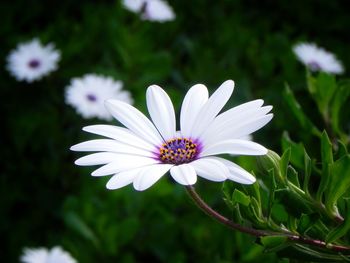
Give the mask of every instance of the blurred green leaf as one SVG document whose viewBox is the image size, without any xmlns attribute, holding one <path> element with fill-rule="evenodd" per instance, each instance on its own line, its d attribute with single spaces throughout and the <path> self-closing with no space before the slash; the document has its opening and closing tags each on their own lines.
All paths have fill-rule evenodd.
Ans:
<svg viewBox="0 0 350 263">
<path fill-rule="evenodd" d="M 270 169 L 274 169 L 274 172 L 276 175 L 279 174 L 280 168 L 280 164 L 281 158 L 278 154 L 271 150 L 268 150 L 268 153 L 265 155 L 255 157 L 257 158 L 259 167 L 261 167 L 262 170 L 269 171 Z"/>
<path fill-rule="evenodd" d="M 332 164 L 330 168 L 330 172 L 331 176 L 329 186 L 325 192 L 326 196 L 325 205 L 330 211 L 334 211 L 336 204 L 338 199 L 346 193 L 350 187 L 350 155 L 346 155 Z"/>
<path fill-rule="evenodd" d="M 308 232 L 310 228 L 314 226 L 314 224 L 319 218 L 319 214 L 317 213 L 312 213 L 310 214 L 303 214 L 300 216 L 297 228 L 298 233 L 302 234 L 303 235 L 307 232 Z"/>
<path fill-rule="evenodd" d="M 285 181 L 287 178 L 287 171 L 291 155 L 291 148 L 287 148 L 284 152 L 282 156 L 281 155 L 280 164 L 280 172 L 279 170 L 281 177 L 282 181 Z"/>
<path fill-rule="evenodd" d="M 280 203 L 284 205 L 285 209 L 292 215 L 295 217 L 300 217 L 302 213 L 307 214 L 312 213 L 312 209 L 310 208 L 310 204 L 302 197 L 298 195 L 298 194 L 287 188 L 283 188 L 285 189 L 279 189 L 275 191 L 276 199 L 280 200 Z"/>
<path fill-rule="evenodd" d="M 327 243 L 331 243 L 338 240 L 340 238 L 347 234 L 350 229 L 350 199 L 346 197 L 345 202 L 345 218 L 344 222 L 334 229 L 327 235 L 326 240 Z"/>
<path fill-rule="evenodd" d="M 249 205 L 251 200 L 250 201 L 250 197 L 246 195 L 242 192 L 237 189 L 235 189 L 232 195 L 232 200 L 233 204 L 239 203 L 240 204 L 245 205 L 243 206 L 247 206 Z"/>
<path fill-rule="evenodd" d="M 296 167 L 302 169 L 304 168 L 304 147 L 302 143 L 296 143 L 291 140 L 287 132 L 284 132 L 282 136 L 282 150 L 285 151 L 286 151 L 289 147 L 291 151 L 290 162 Z"/>
<path fill-rule="evenodd" d="M 285 249 L 282 249 L 276 253 L 282 257 L 286 257 L 299 260 L 303 262 L 344 262 L 344 256 L 339 255 L 332 253 L 328 253 L 319 251 L 315 249 L 308 247 L 304 245 L 295 244 L 295 245 L 289 247 Z"/>
<path fill-rule="evenodd" d="M 304 150 L 304 176 L 303 189 L 306 194 L 310 195 L 309 192 L 309 185 L 312 169 L 312 163 L 311 159 L 307 153 L 305 149 Z"/>
<path fill-rule="evenodd" d="M 292 183 L 297 187 L 299 188 L 300 186 L 300 184 L 297 171 L 291 166 L 289 165 L 287 169 L 287 175 L 288 181 Z"/>
<path fill-rule="evenodd" d="M 308 74 L 307 79 L 308 77 L 308 87 L 311 94 L 315 100 L 321 113 L 324 117 L 324 118 L 328 118 L 328 114 L 329 104 L 333 97 L 333 96 L 337 89 L 337 86 L 336 81 L 334 75 L 329 74 L 322 72 L 320 72 L 315 80 L 311 74 Z"/>
<path fill-rule="evenodd" d="M 272 207 L 271 209 L 271 213 L 270 218 L 271 218 L 276 222 L 279 224 L 283 223 L 284 224 L 288 221 L 289 215 L 289 214 L 286 209 L 284 205 L 280 203 L 275 202 Z"/>
<path fill-rule="evenodd" d="M 317 191 L 316 198 L 319 202 L 323 202 L 322 198 L 323 194 L 329 186 L 331 173 L 330 175 L 330 168 L 333 163 L 333 156 L 332 145 L 326 131 L 323 131 L 321 139 L 321 151 L 322 165 L 322 169 L 321 180 Z"/>
<path fill-rule="evenodd" d="M 348 99 L 350 95 L 350 81 L 346 82 L 342 83 L 337 89 L 333 100 L 331 105 L 330 112 L 331 120 L 331 124 L 333 129 L 336 133 L 340 134 L 341 130 L 340 123 L 340 116 L 342 107 L 346 105 L 344 104 Z"/>
<path fill-rule="evenodd" d="M 260 240 L 262 244 L 265 248 L 267 252 L 275 252 L 284 248 L 289 245 L 287 241 L 288 241 L 288 238 L 285 236 L 264 236 L 266 237 L 261 237 Z"/>
<path fill-rule="evenodd" d="M 92 242 L 95 246 L 99 246 L 99 242 L 93 231 L 91 229 L 82 219 L 79 215 L 74 212 L 68 212 L 64 214 L 64 220 L 68 226 L 75 230 L 75 231 L 83 237 Z"/>
<path fill-rule="evenodd" d="M 270 169 L 268 172 L 268 173 L 270 180 L 270 189 L 268 197 L 267 215 L 267 216 L 269 219 L 271 218 L 272 208 L 274 204 L 275 197 L 275 193 L 277 186 L 275 177 L 275 173 L 274 169 Z"/>
<path fill-rule="evenodd" d="M 346 146 L 342 141 L 338 141 L 338 149 L 337 154 L 339 160 L 341 158 L 348 154 L 348 151 Z"/>
<path fill-rule="evenodd" d="M 321 133 L 316 127 L 309 119 L 304 113 L 300 105 L 297 101 L 292 91 L 289 87 L 287 83 L 285 86 L 284 94 L 284 98 L 294 116 L 297 120 L 300 126 L 305 130 L 312 133 L 312 134 L 317 136 L 321 136 Z"/>
</svg>

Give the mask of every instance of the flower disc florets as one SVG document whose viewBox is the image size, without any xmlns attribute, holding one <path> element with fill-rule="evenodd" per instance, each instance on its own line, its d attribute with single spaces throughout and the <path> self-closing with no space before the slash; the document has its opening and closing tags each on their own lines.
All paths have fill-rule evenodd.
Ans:
<svg viewBox="0 0 350 263">
<path fill-rule="evenodd" d="M 159 149 L 159 160 L 164 163 L 169 164 L 174 164 L 178 165 L 191 162 L 196 159 L 200 151 L 200 143 L 196 142 L 191 139 L 178 137 L 179 138 L 172 139 L 165 142 Z"/>
</svg>

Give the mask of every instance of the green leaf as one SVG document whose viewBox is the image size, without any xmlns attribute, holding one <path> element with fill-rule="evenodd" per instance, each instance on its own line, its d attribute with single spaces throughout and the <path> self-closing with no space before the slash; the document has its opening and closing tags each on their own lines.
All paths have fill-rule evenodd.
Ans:
<svg viewBox="0 0 350 263">
<path fill-rule="evenodd" d="M 350 83 L 349 81 L 340 85 L 337 89 L 331 104 L 330 111 L 331 120 L 332 120 L 331 124 L 334 131 L 339 134 L 340 132 L 340 124 L 339 126 L 340 120 L 340 116 L 342 107 L 345 106 L 344 102 L 346 102 L 350 95 Z"/>
<path fill-rule="evenodd" d="M 330 175 L 331 173 L 329 187 L 325 190 L 326 197 L 325 204 L 328 209 L 329 210 L 334 212 L 334 207 L 336 204 L 338 199 L 347 192 L 350 186 L 350 155 L 346 155 L 340 159 L 330 166 Z"/>
<path fill-rule="evenodd" d="M 311 213 L 312 209 L 310 208 L 310 204 L 302 197 L 293 191 L 287 188 L 283 188 L 285 189 L 279 189 L 275 191 L 276 199 L 280 200 L 280 203 L 284 205 L 285 209 L 292 215 L 296 217 L 300 217 L 302 213 L 307 214 Z"/>
<path fill-rule="evenodd" d="M 312 164 L 311 159 L 307 153 L 305 149 L 304 152 L 304 172 L 305 172 L 304 176 L 303 189 L 306 194 L 310 195 L 309 192 L 309 184 L 311 173 L 312 168 Z"/>
<path fill-rule="evenodd" d="M 319 214 L 317 213 L 313 213 L 311 214 L 302 214 L 299 220 L 297 228 L 298 233 L 302 234 L 302 235 L 307 232 L 308 232 L 310 228 L 314 226 L 314 224 L 319 218 Z"/>
<path fill-rule="evenodd" d="M 338 159 L 339 159 L 348 154 L 347 146 L 341 141 L 338 141 L 338 149 L 337 153 Z"/>
<path fill-rule="evenodd" d="M 248 206 L 250 203 L 251 202 L 250 197 L 245 194 L 237 189 L 235 189 L 232 195 L 232 200 L 233 204 L 239 203 L 240 204 L 245 205 L 243 206 Z"/>
<path fill-rule="evenodd" d="M 322 198 L 323 194 L 328 187 L 330 182 L 330 167 L 333 163 L 333 158 L 332 145 L 326 132 L 327 131 L 323 131 L 321 139 L 321 151 L 322 165 L 322 169 L 321 180 L 317 191 L 316 198 L 319 202 L 322 202 Z"/>
<path fill-rule="evenodd" d="M 347 233 L 350 229 L 350 199 L 346 197 L 345 202 L 345 219 L 343 223 L 334 229 L 327 235 L 326 240 L 327 243 L 332 243 L 332 242 L 337 240 L 347 234 Z"/>
<path fill-rule="evenodd" d="M 292 113 L 297 120 L 300 126 L 305 130 L 319 137 L 321 136 L 321 133 L 316 127 L 308 118 L 304 113 L 300 105 L 295 98 L 293 93 L 287 84 L 285 85 L 284 98 L 284 99 L 292 112 Z"/>
<path fill-rule="evenodd" d="M 271 216 L 272 208 L 274 203 L 275 197 L 275 192 L 277 187 L 275 177 L 275 173 L 274 169 L 270 169 L 269 172 L 269 178 L 271 179 L 271 183 L 270 188 L 268 199 L 267 215 L 267 219 L 268 217 L 270 220 Z"/>
<path fill-rule="evenodd" d="M 275 202 L 272 207 L 271 212 L 271 218 L 279 224 L 287 222 L 289 217 L 289 213 L 287 212 L 285 207 L 280 203 Z"/>
<path fill-rule="evenodd" d="M 305 246 L 306 245 L 295 244 L 295 245 L 287 247 L 287 248 L 277 251 L 277 254 L 281 257 L 286 257 L 299 260 L 303 262 L 333 262 L 331 263 L 338 262 L 344 262 L 344 257 L 344 256 L 331 253 L 322 252 L 318 251 L 315 249 Z M 350 257 L 345 257 L 345 258 L 349 258 Z"/>
<path fill-rule="evenodd" d="M 291 153 L 290 162 L 296 167 L 302 169 L 304 168 L 304 151 L 305 151 L 304 147 L 302 143 L 296 143 L 291 140 L 287 132 L 284 132 L 282 136 L 282 150 L 284 151 L 288 149 L 289 148 L 291 149 Z"/>
<path fill-rule="evenodd" d="M 276 153 L 274 151 L 268 150 L 268 152 L 266 155 L 258 156 L 257 157 L 259 168 L 263 170 L 268 171 L 273 168 L 276 174 L 279 172 L 280 168 L 280 161 L 281 157 Z"/>
<path fill-rule="evenodd" d="M 297 171 L 291 166 L 289 164 L 287 170 L 287 175 L 288 181 L 289 181 L 295 185 L 295 186 L 300 187 L 300 185 Z"/>
<path fill-rule="evenodd" d="M 320 111 L 324 117 L 328 117 L 328 110 L 329 104 L 335 93 L 337 89 L 337 86 L 335 78 L 333 75 L 327 74 L 323 72 L 321 72 L 317 77 L 316 81 L 314 84 L 314 91 L 312 94 L 318 106 Z"/>
<path fill-rule="evenodd" d="M 291 152 L 291 148 L 289 148 L 285 150 L 281 158 L 280 163 L 280 173 L 283 180 L 284 182 L 287 177 L 287 173 L 288 165 L 290 160 Z"/>
<path fill-rule="evenodd" d="M 79 215 L 74 212 L 69 212 L 64 214 L 64 220 L 68 226 L 75 230 L 76 232 L 86 239 L 89 240 L 97 246 L 98 246 L 98 240 L 94 233 L 89 227 L 79 216 Z"/>
<path fill-rule="evenodd" d="M 304 232 L 306 236 L 312 236 L 312 237 L 317 239 L 324 240 L 329 232 L 329 229 L 321 219 L 321 217 L 317 217 L 316 215 L 314 216 L 313 217 L 313 221 L 311 226 Z"/>
<path fill-rule="evenodd" d="M 288 240 L 289 239 L 285 236 L 264 236 L 266 237 L 261 237 L 260 240 L 261 243 L 265 248 L 267 252 L 275 252 L 280 250 L 288 246 L 289 245 Z"/>
<path fill-rule="evenodd" d="M 321 139 L 321 151 L 322 163 L 326 162 L 330 164 L 334 163 L 333 162 L 333 157 L 332 144 L 328 136 L 326 131 L 323 131 Z"/>
<path fill-rule="evenodd" d="M 224 201 L 231 211 L 232 210 L 234 209 L 234 205 L 232 201 L 232 195 L 233 183 L 231 181 L 227 180 L 223 183 L 222 189 L 224 196 Z"/>
<path fill-rule="evenodd" d="M 261 205 L 253 196 L 251 199 L 250 206 L 256 218 L 260 219 L 259 222 L 265 224 L 265 220 L 263 216 L 262 211 Z"/>
</svg>

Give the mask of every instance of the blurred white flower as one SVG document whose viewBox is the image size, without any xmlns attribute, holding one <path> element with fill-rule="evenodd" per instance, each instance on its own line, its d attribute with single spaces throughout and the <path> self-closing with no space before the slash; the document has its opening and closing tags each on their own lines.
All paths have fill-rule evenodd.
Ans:
<svg viewBox="0 0 350 263">
<path fill-rule="evenodd" d="M 339 60 L 335 56 L 335 55 L 323 49 L 312 43 L 301 43 L 294 46 L 293 50 L 296 55 L 301 62 L 305 65 L 312 71 L 321 71 L 333 74 L 341 74 L 344 70 L 343 66 Z"/>
<path fill-rule="evenodd" d="M 112 78 L 93 74 L 87 74 L 82 77 L 72 79 L 70 85 L 66 87 L 65 98 L 66 103 L 74 107 L 78 113 L 82 115 L 85 118 L 92 118 L 96 117 L 105 120 L 112 120 L 112 116 L 106 109 L 104 105 L 105 100 L 110 99 L 115 99 L 123 101 L 132 105 L 133 101 L 131 95 L 128 91 L 122 90 L 123 83 L 120 81 L 116 81 Z"/>
<path fill-rule="evenodd" d="M 84 127 L 84 131 L 104 136 L 111 139 L 98 139 L 80 143 L 71 147 L 72 151 L 97 151 L 98 153 L 90 154 L 75 161 L 77 165 L 104 165 L 92 173 L 93 176 L 102 176 L 114 174 L 107 184 L 107 189 L 116 189 L 132 183 L 135 189 L 141 191 L 151 186 L 169 171 L 175 181 L 183 185 L 193 185 L 197 180 L 197 175 L 209 180 L 218 182 L 228 179 L 244 184 L 251 184 L 255 182 L 255 177 L 233 162 L 217 156 L 223 154 L 246 155 L 263 155 L 267 154 L 267 149 L 261 145 L 243 138 L 266 125 L 274 117 L 270 112 L 273 106 L 263 106 L 264 100 L 256 100 L 237 106 L 219 114 L 233 92 L 234 84 L 233 80 L 227 80 L 208 98 L 208 89 L 202 84 L 194 85 L 187 93 L 182 104 L 180 115 L 180 131 L 176 130 L 175 112 L 171 100 L 165 91 L 158 86 L 152 85 L 147 89 L 146 96 L 148 110 L 153 123 L 142 113 L 132 106 L 117 100 L 106 100 L 106 107 L 116 119 L 126 127 L 107 125 L 96 125 Z"/>
<path fill-rule="evenodd" d="M 152 21 L 164 22 L 174 20 L 175 18 L 175 14 L 173 10 L 170 5 L 166 2 L 162 0 L 123 0 L 123 4 L 125 8 L 131 11 L 136 13 L 140 13 L 142 19 Z"/>
<path fill-rule="evenodd" d="M 35 249 L 25 248 L 21 257 L 21 262 L 24 263 L 76 263 L 77 261 L 71 257 L 71 255 L 60 247 L 56 246 L 49 250 L 46 248 L 37 248 Z"/>
<path fill-rule="evenodd" d="M 30 82 L 41 79 L 44 76 L 57 69 L 57 65 L 60 58 L 60 52 L 54 48 L 54 44 L 49 44 L 45 46 L 42 45 L 38 39 L 34 39 L 28 42 L 19 44 L 15 49 L 11 51 L 7 58 L 7 68 L 9 71 L 17 80 Z"/>
</svg>

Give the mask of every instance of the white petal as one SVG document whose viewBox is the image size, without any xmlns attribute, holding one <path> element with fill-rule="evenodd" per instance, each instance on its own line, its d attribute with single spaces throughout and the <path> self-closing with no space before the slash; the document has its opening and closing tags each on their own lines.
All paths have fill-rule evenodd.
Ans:
<svg viewBox="0 0 350 263">
<path fill-rule="evenodd" d="M 111 138 L 124 143 L 127 144 L 147 150 L 151 151 L 154 150 L 154 145 L 151 144 L 138 136 L 137 136 L 128 129 L 121 127 L 109 125 L 90 125 L 92 126 L 87 126 L 83 128 L 84 131 Z"/>
<path fill-rule="evenodd" d="M 259 101 L 252 101 L 256 103 L 248 103 L 240 105 L 229 110 L 217 116 L 210 126 L 218 127 L 222 129 L 232 126 L 233 124 L 236 125 L 240 123 L 249 119 L 252 119 L 259 116 L 262 116 L 268 113 L 272 108 L 272 106 L 259 107 L 261 106 L 256 107 L 257 103 L 263 100 L 257 100 Z"/>
<path fill-rule="evenodd" d="M 255 117 L 264 115 L 272 109 L 272 106 L 261 107 L 263 100 L 255 100 L 250 102 L 242 104 L 224 112 L 216 117 L 214 120 L 207 128 L 201 136 L 201 139 L 207 143 L 211 142 L 215 138 L 217 138 L 218 134 L 225 130 L 234 126 L 249 119 L 255 118 Z M 231 137 L 230 139 L 235 139 Z"/>
<path fill-rule="evenodd" d="M 234 87 L 234 83 L 231 79 L 223 83 L 212 95 L 208 100 L 203 106 L 195 119 L 192 128 L 191 137 L 198 138 L 205 130 L 214 119 L 224 106 L 229 99 L 233 91 Z"/>
<path fill-rule="evenodd" d="M 223 138 L 233 138 L 231 137 L 237 138 L 250 134 L 258 130 L 264 126 L 269 122 L 270 122 L 273 117 L 273 114 L 268 114 L 264 116 L 260 116 L 256 118 L 237 125 L 237 126 L 231 129 L 224 130 L 224 133 L 228 136 Z"/>
<path fill-rule="evenodd" d="M 253 118 L 246 117 L 248 118 L 239 122 L 235 123 L 234 118 L 221 126 L 213 127 L 215 123 L 202 135 L 201 139 L 207 147 L 220 141 L 240 138 L 250 134 L 258 130 L 267 124 L 273 118 L 273 114 L 262 115 L 262 116 L 257 115 Z"/>
<path fill-rule="evenodd" d="M 148 167 L 141 171 L 141 173 L 137 176 L 133 182 L 133 185 L 136 190 L 141 191 L 142 191 L 150 187 L 155 183 L 167 172 L 168 172 L 173 165 L 169 164 L 157 164 Z"/>
<path fill-rule="evenodd" d="M 108 190 L 109 189 L 112 190 L 121 188 L 133 182 L 133 181 L 140 173 L 143 169 L 147 169 L 147 167 L 141 167 L 143 168 L 138 168 L 130 170 L 125 171 L 114 175 L 108 182 L 106 186 Z"/>
<path fill-rule="evenodd" d="M 149 113 L 153 122 L 164 139 L 167 140 L 171 139 L 175 137 L 176 127 L 175 112 L 171 100 L 167 94 L 163 89 L 156 85 L 153 85 L 148 88 L 146 93 L 147 105 Z"/>
<path fill-rule="evenodd" d="M 76 165 L 84 166 L 95 165 L 100 165 L 112 162 L 119 158 L 120 156 L 120 154 L 113 153 L 109 152 L 102 152 L 100 153 L 96 153 L 85 156 L 78 159 L 75 162 Z"/>
<path fill-rule="evenodd" d="M 267 154 L 267 149 L 259 144 L 249 141 L 234 139 L 235 140 L 231 140 L 221 141 L 204 148 L 202 154 L 201 152 L 201 156 L 207 156 L 219 154 L 223 154 L 246 155 L 263 155 Z"/>
<path fill-rule="evenodd" d="M 221 162 L 220 161 L 213 158 L 201 158 L 191 162 L 191 164 L 194 168 L 197 174 L 205 179 L 217 182 L 225 181 L 228 177 L 229 175 L 229 171 L 227 167 Z"/>
<path fill-rule="evenodd" d="M 157 164 L 160 162 L 156 160 L 155 159 L 143 157 L 129 156 L 124 155 L 119 158 L 115 161 L 105 165 L 94 171 L 91 175 L 94 176 L 103 176 L 117 173 L 136 168 L 150 165 Z"/>
<path fill-rule="evenodd" d="M 119 142 L 115 140 L 107 139 L 95 139 L 97 140 L 92 140 L 80 143 L 75 145 L 70 148 L 73 151 L 106 151 L 111 152 L 128 154 L 144 156 L 149 157 L 155 157 L 154 153 L 129 145 Z"/>
<path fill-rule="evenodd" d="M 150 120 L 141 112 L 134 107 L 128 104 L 121 101 L 115 100 L 108 100 L 104 103 L 106 107 L 113 116 L 120 122 L 137 135 L 154 145 L 160 145 L 163 141 L 159 133 Z"/>
<path fill-rule="evenodd" d="M 220 161 L 224 164 L 225 164 L 229 171 L 228 179 L 243 184 L 253 184 L 256 180 L 256 178 L 248 172 L 236 164 L 230 161 L 223 158 L 217 157 L 211 157 L 213 158 Z"/>
<path fill-rule="evenodd" d="M 190 136 L 192 128 L 194 121 L 202 107 L 206 103 L 208 99 L 208 91 L 205 85 L 200 84 L 196 84 L 190 88 L 185 97 L 182 104 L 180 116 L 180 122 L 181 132 L 183 136 L 188 137 Z"/>
<path fill-rule="evenodd" d="M 170 173 L 174 180 L 180 184 L 185 185 L 192 185 L 196 183 L 197 179 L 196 171 L 195 170 L 191 165 L 192 164 L 181 164 L 183 165 L 174 166 L 171 168 Z"/>
</svg>

